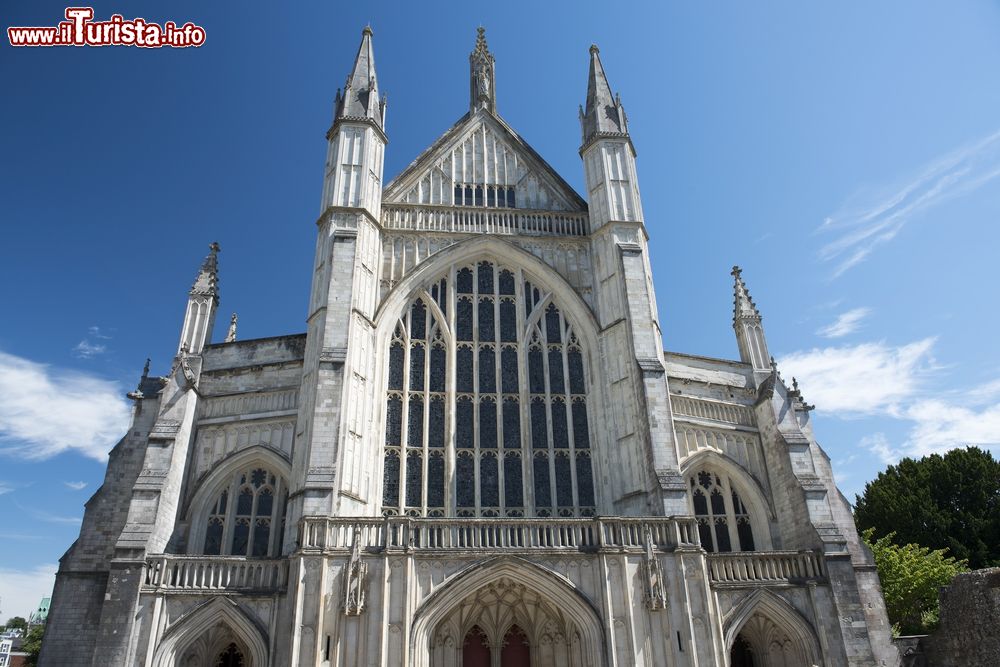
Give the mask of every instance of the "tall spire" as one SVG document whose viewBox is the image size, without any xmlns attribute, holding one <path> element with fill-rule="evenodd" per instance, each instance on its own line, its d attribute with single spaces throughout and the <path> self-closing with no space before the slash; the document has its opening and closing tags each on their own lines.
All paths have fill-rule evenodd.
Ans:
<svg viewBox="0 0 1000 667">
<path fill-rule="evenodd" d="M 477 30 L 477 38 L 475 47 L 469 57 L 470 63 L 470 113 L 479 108 L 484 108 L 492 113 L 496 114 L 495 77 L 495 63 L 493 55 L 489 51 L 485 36 L 485 28 L 480 26 Z"/>
<path fill-rule="evenodd" d="M 214 297 L 217 301 L 218 297 L 218 254 L 222 248 L 216 241 L 209 245 L 210 252 L 203 262 L 198 275 L 190 291 L 190 295 L 204 295 Z"/>
<path fill-rule="evenodd" d="M 755 380 L 759 383 L 772 373 L 773 358 L 770 356 L 763 330 L 761 316 L 750 295 L 749 291 L 742 278 L 742 271 L 739 266 L 734 266 L 730 274 L 734 277 L 734 303 L 733 326 L 736 334 L 741 360 L 753 367 Z"/>
<path fill-rule="evenodd" d="M 590 64 L 586 108 L 581 108 L 580 116 L 584 147 L 597 136 L 628 136 L 627 118 L 618 95 L 613 95 L 600 59 L 598 46 L 592 44 L 590 48 Z"/>
<path fill-rule="evenodd" d="M 368 120 L 384 132 L 385 110 L 385 98 L 379 96 L 372 43 L 373 32 L 369 25 L 362 30 L 362 38 L 352 71 L 347 78 L 343 92 L 338 89 L 335 104 L 334 125 L 341 119 Z"/>
</svg>

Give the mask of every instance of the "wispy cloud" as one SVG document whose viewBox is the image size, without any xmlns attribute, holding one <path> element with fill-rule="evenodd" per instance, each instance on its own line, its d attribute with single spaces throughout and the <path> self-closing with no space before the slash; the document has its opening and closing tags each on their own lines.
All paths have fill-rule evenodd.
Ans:
<svg viewBox="0 0 1000 667">
<path fill-rule="evenodd" d="M 915 397 L 923 380 L 935 367 L 930 353 L 936 338 L 931 337 L 898 347 L 889 346 L 884 343 L 867 343 L 851 346 L 820 348 L 796 352 L 782 357 L 778 362 L 784 376 L 795 376 L 800 380 L 807 398 L 821 409 L 846 416 L 880 414 L 897 412 L 902 401 Z"/>
<path fill-rule="evenodd" d="M 860 328 L 862 321 L 871 313 L 871 309 L 866 307 L 860 307 L 845 312 L 839 315 L 835 321 L 829 325 L 823 327 L 816 332 L 818 335 L 829 338 L 839 338 L 854 332 Z"/>
<path fill-rule="evenodd" d="M 884 465 L 891 465 L 897 462 L 900 457 L 900 451 L 893 449 L 885 435 L 880 432 L 867 436 L 863 437 L 859 445 L 873 453 L 880 461 Z"/>
<path fill-rule="evenodd" d="M 879 246 L 892 240 L 915 214 L 950 199 L 968 194 L 990 181 L 1000 176 L 1000 130 L 981 140 L 941 157 L 927 165 L 915 178 L 888 191 L 887 195 L 871 199 L 859 206 L 852 206 L 826 219 L 820 227 L 821 232 L 837 234 L 837 238 L 821 248 L 819 255 L 822 260 L 837 263 L 832 274 L 835 278 L 862 262 Z"/>
<path fill-rule="evenodd" d="M 58 568 L 58 564 L 42 564 L 29 569 L 0 568 L 0 597 L 3 601 L 5 618 L 9 618 L 16 615 L 26 618 L 34 611 L 42 598 L 51 596 L 55 580 L 55 574 Z"/>
<path fill-rule="evenodd" d="M 65 481 L 64 485 L 72 490 L 77 491 L 84 489 L 87 485 L 87 482 L 81 481 Z"/>
<path fill-rule="evenodd" d="M 106 350 L 106 346 L 102 344 L 91 343 L 89 340 L 82 340 L 72 349 L 78 358 L 89 359 L 103 354 Z"/>
<path fill-rule="evenodd" d="M 15 487 L 12 483 L 4 481 L 0 481 L 0 496 L 14 491 Z"/>
<path fill-rule="evenodd" d="M 15 507 L 35 520 L 51 523 L 62 524 L 78 524 L 82 521 L 82 517 L 77 517 L 58 515 L 33 507 L 27 507 L 14 500 Z"/>
<path fill-rule="evenodd" d="M 112 336 L 108 330 L 97 326 L 92 326 L 88 328 L 88 333 L 90 337 L 98 339 L 111 340 Z"/>
<path fill-rule="evenodd" d="M 106 460 L 107 453 L 127 427 L 131 411 L 118 384 L 86 374 L 57 369 L 0 351 L 0 452 L 23 459 L 43 460 L 65 451 L 77 451 L 102 462 Z"/>
</svg>

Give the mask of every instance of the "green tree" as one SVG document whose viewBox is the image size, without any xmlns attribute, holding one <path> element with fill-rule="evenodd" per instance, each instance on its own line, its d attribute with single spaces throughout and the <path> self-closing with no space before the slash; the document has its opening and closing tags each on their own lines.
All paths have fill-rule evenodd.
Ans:
<svg viewBox="0 0 1000 667">
<path fill-rule="evenodd" d="M 855 499 L 855 518 L 860 530 L 873 528 L 876 535 L 895 534 L 894 542 L 899 545 L 918 544 L 933 549 L 947 549 L 956 558 L 967 561 L 973 569 L 1000 565 L 1000 463 L 987 451 L 974 447 L 950 450 L 943 456 L 936 454 L 917 460 L 905 458 L 895 465 L 889 467 L 865 487 L 863 494 Z"/>
<path fill-rule="evenodd" d="M 891 533 L 874 540 L 874 531 L 869 529 L 863 532 L 863 538 L 872 550 L 881 582 L 888 615 L 895 635 L 925 634 L 935 630 L 939 619 L 939 589 L 949 583 L 957 573 L 968 571 L 964 563 L 946 555 L 947 550 L 934 550 L 914 544 L 902 546 L 895 544 Z"/>
<path fill-rule="evenodd" d="M 25 618 L 18 616 L 16 616 L 11 618 L 6 622 L 5 627 L 7 630 L 12 629 L 25 630 L 27 627 L 27 622 Z"/>
<path fill-rule="evenodd" d="M 29 667 L 34 667 L 37 663 L 42 643 L 45 627 L 44 625 L 34 625 L 28 632 L 22 644 L 22 650 L 28 654 L 25 663 Z"/>
</svg>

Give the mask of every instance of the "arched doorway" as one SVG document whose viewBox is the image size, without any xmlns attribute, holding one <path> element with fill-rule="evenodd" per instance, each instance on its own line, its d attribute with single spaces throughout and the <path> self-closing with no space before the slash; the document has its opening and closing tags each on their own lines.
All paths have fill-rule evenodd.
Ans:
<svg viewBox="0 0 1000 667">
<path fill-rule="evenodd" d="M 245 667 L 245 661 L 244 656 L 235 643 L 231 643 L 219 654 L 215 667 Z"/>
<path fill-rule="evenodd" d="M 788 602 L 775 594 L 765 591 L 755 593 L 733 613 L 728 622 L 727 636 L 729 644 L 730 667 L 810 667 L 820 664 L 820 650 L 815 633 L 806 619 Z"/>
<path fill-rule="evenodd" d="M 730 654 L 730 667 L 755 667 L 752 650 L 748 642 L 739 634 L 733 644 Z"/>
</svg>

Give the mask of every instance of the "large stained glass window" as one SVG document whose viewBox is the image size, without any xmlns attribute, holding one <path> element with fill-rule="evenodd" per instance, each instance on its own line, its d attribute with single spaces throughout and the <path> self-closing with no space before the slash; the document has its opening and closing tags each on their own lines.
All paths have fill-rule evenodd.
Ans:
<svg viewBox="0 0 1000 667">
<path fill-rule="evenodd" d="M 754 551 L 755 547 L 750 515 L 738 492 L 732 485 L 728 477 L 709 470 L 702 470 L 689 476 L 689 484 L 694 513 L 697 518 L 701 544 L 708 552 Z"/>
<path fill-rule="evenodd" d="M 419 516 L 516 517 L 524 516 L 592 516 L 595 510 L 587 405 L 587 383 L 583 351 L 574 330 L 551 297 L 520 271 L 484 261 L 452 268 L 413 301 L 395 327 L 388 353 L 383 499 L 384 513 Z"/>
<path fill-rule="evenodd" d="M 235 555 L 257 557 L 266 557 L 280 554 L 287 492 L 285 480 L 264 467 L 253 466 L 236 473 L 219 493 L 209 511 L 202 552 L 209 555 Z"/>
</svg>

